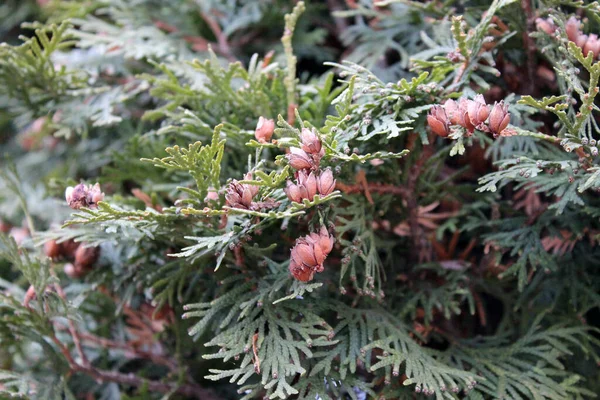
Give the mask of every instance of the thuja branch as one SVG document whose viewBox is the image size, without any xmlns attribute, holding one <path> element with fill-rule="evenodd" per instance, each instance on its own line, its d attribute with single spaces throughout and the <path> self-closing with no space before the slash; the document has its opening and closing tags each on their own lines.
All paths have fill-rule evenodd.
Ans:
<svg viewBox="0 0 600 400">
<path fill-rule="evenodd" d="M 287 63 L 287 74 L 284 80 L 284 84 L 287 92 L 288 114 L 288 122 L 293 121 L 294 117 L 294 110 L 296 106 L 296 71 L 297 59 L 293 52 L 292 41 L 293 33 L 300 15 L 305 11 L 305 3 L 301 1 L 296 4 L 291 14 L 285 14 L 285 26 L 284 33 L 281 40 L 283 45 Z"/>
</svg>

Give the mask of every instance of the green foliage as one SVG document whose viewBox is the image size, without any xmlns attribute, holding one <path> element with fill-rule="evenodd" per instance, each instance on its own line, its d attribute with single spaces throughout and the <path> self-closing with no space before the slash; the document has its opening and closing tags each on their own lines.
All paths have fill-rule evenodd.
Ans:
<svg viewBox="0 0 600 400">
<path fill-rule="evenodd" d="M 182 148 L 181 150 L 178 146 L 170 147 L 165 150 L 170 156 L 162 159 L 156 158 L 152 160 L 142 159 L 142 161 L 152 162 L 155 166 L 164 168 L 169 171 L 176 172 L 183 171 L 191 175 L 195 182 L 198 189 L 194 190 L 189 188 L 179 188 L 183 191 L 196 198 L 197 202 L 201 202 L 206 197 L 209 187 L 219 188 L 220 167 L 225 147 L 225 139 L 220 139 L 220 133 L 223 126 L 217 125 L 214 130 L 211 144 L 203 146 L 201 142 L 196 142 L 189 145 L 188 149 Z"/>
<path fill-rule="evenodd" d="M 70 23 L 64 22 L 57 26 L 39 27 L 35 30 L 35 37 L 27 39 L 19 46 L 11 46 L 5 43 L 0 46 L 0 83 L 5 89 L 2 100 L 3 108 L 7 108 L 9 112 L 17 114 L 30 112 L 37 116 L 51 110 L 52 102 L 69 95 L 73 91 L 84 87 L 85 75 L 69 71 L 65 68 L 56 68 L 51 58 L 53 53 L 71 46 L 75 43 L 68 33 Z"/>
<path fill-rule="evenodd" d="M 600 22 L 598 4 L 567 0 L 417 1 L 401 0 L 337 2 L 148 0 L 10 1 L 0 5 L 0 126 L 3 156 L 0 171 L 0 396 L 38 399 L 192 399 L 367 399 L 588 399 L 600 392 L 597 381 L 600 239 L 598 88 L 600 61 L 568 39 L 567 22 L 572 15 L 586 15 L 579 34 L 592 41 Z M 512 123 L 503 131 L 490 133 L 491 122 L 434 133 L 430 115 L 449 99 L 472 99 L 479 93 L 490 106 L 503 99 Z M 82 207 L 72 211 L 64 200 L 82 193 L 67 187 L 97 182 L 104 194 L 90 193 Z"/>
</svg>

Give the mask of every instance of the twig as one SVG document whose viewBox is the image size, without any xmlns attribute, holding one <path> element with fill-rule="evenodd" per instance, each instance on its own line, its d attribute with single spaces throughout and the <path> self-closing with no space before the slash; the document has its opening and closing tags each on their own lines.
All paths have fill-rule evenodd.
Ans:
<svg viewBox="0 0 600 400">
<path fill-rule="evenodd" d="M 361 184 L 368 202 L 372 205 L 374 204 L 368 185 L 368 182 L 366 178 L 366 174 L 364 170 L 360 170 L 357 174 L 356 176 L 356 180 L 360 186 Z"/>
<path fill-rule="evenodd" d="M 218 47 L 222 55 L 224 55 L 229 61 L 233 62 L 237 61 L 231 50 L 226 37 L 223 33 L 221 28 L 217 21 L 211 16 L 207 13 L 201 11 L 201 16 L 208 25 L 217 39 Z"/>
<path fill-rule="evenodd" d="M 336 33 L 338 37 L 348 28 L 348 24 L 345 18 L 333 16 L 336 28 Z M 343 5 L 339 4 L 338 0 L 327 0 L 327 4 L 330 14 L 334 15 L 335 12 L 343 9 Z"/>
<path fill-rule="evenodd" d="M 527 59 L 526 63 L 527 67 L 527 80 L 524 91 L 527 94 L 533 94 L 535 86 L 535 59 L 536 49 L 535 44 L 529 34 L 534 30 L 534 15 L 532 9 L 531 0 L 521 0 L 521 6 L 525 14 L 526 20 L 526 28 L 523 33 L 523 41 L 525 46 Z"/>
<path fill-rule="evenodd" d="M 155 391 L 163 393 L 177 393 L 202 400 L 217 400 L 219 399 L 212 391 L 195 384 L 188 384 L 176 385 L 140 378 L 133 374 L 125 374 L 117 372 L 97 369 L 91 366 L 85 367 L 79 364 L 71 365 L 74 371 L 85 373 L 102 382 L 106 381 L 135 386 L 137 387 L 146 386 L 149 391 Z"/>
<path fill-rule="evenodd" d="M 68 319 L 68 328 L 74 344 L 81 361 L 84 366 L 89 366 L 89 361 L 84 353 L 79 334 L 75 326 L 74 322 L 70 319 Z M 54 286 L 60 298 L 66 303 L 67 301 L 66 296 L 62 288 L 58 282 Z M 55 270 L 51 270 L 51 274 L 56 278 Z"/>
<path fill-rule="evenodd" d="M 207 51 L 211 43 L 207 40 L 199 36 L 183 35 L 182 37 L 185 41 L 191 45 L 193 50 L 198 51 Z M 176 27 L 162 21 L 154 21 L 154 25 L 158 28 L 163 30 L 169 33 L 178 33 L 179 29 Z M 231 53 L 230 49 L 228 45 L 226 47 L 229 51 L 229 53 L 223 52 L 223 49 L 218 42 L 217 45 L 213 46 L 216 53 L 222 56 L 227 58 L 231 61 L 237 61 Z"/>
<path fill-rule="evenodd" d="M 175 371 L 177 368 L 177 363 L 173 360 L 155 353 L 136 349 L 132 346 L 125 343 L 121 343 L 110 339 L 97 336 L 89 333 L 81 332 L 80 337 L 85 341 L 96 344 L 104 348 L 111 348 L 120 349 L 132 353 L 135 357 L 148 359 L 154 362 L 154 363 L 167 366 L 171 371 Z"/>
</svg>

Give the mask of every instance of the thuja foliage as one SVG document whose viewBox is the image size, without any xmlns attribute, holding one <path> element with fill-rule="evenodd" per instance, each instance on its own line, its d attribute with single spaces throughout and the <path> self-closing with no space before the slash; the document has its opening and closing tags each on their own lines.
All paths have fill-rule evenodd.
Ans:
<svg viewBox="0 0 600 400">
<path fill-rule="evenodd" d="M 9 0 L 0 4 L 0 144 L 0 391 L 2 398 L 53 399 L 413 399 L 588 399 L 599 394 L 600 260 L 600 168 L 599 157 L 600 5 L 576 0 L 285 1 Z"/>
</svg>

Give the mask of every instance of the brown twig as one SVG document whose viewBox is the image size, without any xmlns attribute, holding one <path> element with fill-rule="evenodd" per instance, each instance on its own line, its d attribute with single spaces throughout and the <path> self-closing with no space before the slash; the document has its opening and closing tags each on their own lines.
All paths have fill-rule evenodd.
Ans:
<svg viewBox="0 0 600 400">
<path fill-rule="evenodd" d="M 374 204 L 368 185 L 368 182 L 366 178 L 366 174 L 364 170 L 360 170 L 356 175 L 356 180 L 358 184 L 362 186 L 366 198 L 368 202 L 372 205 Z"/>
<path fill-rule="evenodd" d="M 81 344 L 81 340 L 78 332 L 73 321 L 70 319 L 68 319 L 68 328 L 74 344 L 82 363 L 85 366 L 89 365 L 89 361 L 84 353 L 83 348 Z M 62 288 L 58 282 L 54 285 L 58 294 L 65 303 L 67 302 L 66 296 Z M 55 274 L 54 270 L 51 270 L 52 275 L 56 278 L 56 274 Z"/>
<path fill-rule="evenodd" d="M 155 381 L 143 379 L 133 374 L 125 374 L 117 372 L 97 369 L 91 366 L 85 367 L 79 364 L 71 365 L 73 371 L 84 373 L 102 382 L 112 382 L 139 387 L 146 386 L 149 391 L 153 391 L 165 393 L 175 392 L 186 396 L 204 400 L 217 400 L 218 398 L 212 391 L 195 384 L 188 384 L 176 385 Z"/>
<path fill-rule="evenodd" d="M 81 339 L 89 343 L 95 344 L 101 347 L 119 349 L 132 354 L 136 357 L 141 358 L 148 359 L 157 364 L 164 365 L 168 367 L 171 371 L 175 371 L 177 368 L 177 363 L 173 360 L 164 356 L 151 352 L 137 349 L 126 343 L 117 342 L 107 338 L 97 336 L 89 333 L 81 332 L 80 335 Z"/>
<path fill-rule="evenodd" d="M 183 35 L 182 37 L 186 42 L 190 44 L 193 50 L 198 51 L 207 51 L 211 43 L 207 40 L 199 36 L 187 35 Z M 213 48 L 216 53 L 226 58 L 231 61 L 238 61 L 232 54 L 227 42 L 225 42 L 227 46 L 223 47 L 220 42 L 216 44 Z M 158 28 L 165 31 L 169 33 L 178 33 L 179 29 L 176 27 L 162 21 L 154 21 L 154 25 Z M 219 37 L 215 33 L 215 36 Z"/>
<path fill-rule="evenodd" d="M 258 332 L 253 335 L 252 342 L 253 357 L 254 361 L 253 360 L 254 365 L 254 369 L 257 374 L 260 374 L 261 369 L 260 368 L 260 359 L 258 355 L 258 340 L 259 336 Z"/>
<path fill-rule="evenodd" d="M 348 23 L 345 18 L 333 16 L 336 29 L 336 33 L 338 37 L 348 28 Z M 332 16 L 334 12 L 338 11 L 343 10 L 343 6 L 339 2 L 338 0 L 327 0 L 327 5 Z"/>
<path fill-rule="evenodd" d="M 218 48 L 222 55 L 226 57 L 229 61 L 233 62 L 237 61 L 231 50 L 226 37 L 223 33 L 221 28 L 217 21 L 210 15 L 204 12 L 201 12 L 201 16 L 210 28 L 215 36 L 218 44 Z"/>
<path fill-rule="evenodd" d="M 426 158 L 422 157 L 411 167 L 406 187 L 406 198 L 405 196 L 408 212 L 408 220 L 413 244 L 411 253 L 411 257 L 414 261 L 418 260 L 421 255 L 422 247 L 422 239 L 423 231 L 419 224 L 419 210 L 417 185 L 421 170 Z"/>
<path fill-rule="evenodd" d="M 210 390 L 193 383 L 178 384 L 172 384 L 149 380 L 139 377 L 131 373 L 125 374 L 118 372 L 99 369 L 90 364 L 84 353 L 81 344 L 81 338 L 91 339 L 102 345 L 121 346 L 121 344 L 91 335 L 79 333 L 76 328 L 73 322 L 69 319 L 68 324 L 68 330 L 78 353 L 82 361 L 81 364 L 76 361 L 67 347 L 52 333 L 50 338 L 57 346 L 65 358 L 72 372 L 78 372 L 86 374 L 101 382 L 112 382 L 139 387 L 145 386 L 151 391 L 155 391 L 163 393 L 178 393 L 186 396 L 204 400 L 219 400 L 219 397 Z M 55 284 L 56 291 L 61 298 L 66 301 L 66 296 L 59 284 Z M 156 356 L 149 353 L 144 352 L 142 353 L 152 359 L 157 360 Z M 173 363 L 170 360 L 167 365 Z M 141 354 L 138 350 L 136 354 Z M 161 361 L 166 362 L 163 358 Z"/>
<path fill-rule="evenodd" d="M 527 74 L 527 81 L 524 86 L 524 94 L 533 94 L 535 87 L 535 62 L 536 48 L 534 42 L 529 33 L 535 30 L 535 17 L 532 8 L 531 0 L 521 0 L 521 6 L 525 14 L 526 20 L 526 28 L 523 33 L 523 41 L 525 46 L 527 62 L 526 60 Z"/>
<path fill-rule="evenodd" d="M 473 296 L 475 303 L 480 322 L 481 325 L 485 327 L 487 324 L 487 319 L 484 305 L 483 304 L 482 300 L 478 293 L 473 289 L 475 288 L 470 288 L 470 290 Z"/>
<path fill-rule="evenodd" d="M 90 364 L 80 364 L 75 361 L 67 347 L 53 334 L 51 338 L 66 359 L 72 372 L 77 372 L 84 373 L 101 382 L 112 382 L 129 385 L 137 387 L 145 386 L 151 391 L 157 391 L 163 393 L 175 392 L 187 396 L 204 400 L 220 400 L 211 390 L 192 383 L 181 384 L 172 384 L 149 380 L 139 377 L 133 374 L 124 374 L 119 372 L 103 370 L 94 367 Z"/>
</svg>

